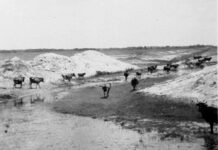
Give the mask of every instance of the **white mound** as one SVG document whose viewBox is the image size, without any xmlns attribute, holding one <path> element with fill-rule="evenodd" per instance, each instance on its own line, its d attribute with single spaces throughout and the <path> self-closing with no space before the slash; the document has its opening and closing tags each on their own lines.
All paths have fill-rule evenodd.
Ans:
<svg viewBox="0 0 218 150">
<path fill-rule="evenodd" d="M 52 53 L 50 53 L 42 54 L 34 58 L 34 59 L 31 63 L 33 67 L 34 68 L 44 76 L 44 77 L 47 82 L 50 81 L 55 81 L 61 78 L 61 74 L 70 73 L 86 73 L 85 77 L 95 75 L 97 71 L 103 71 L 112 72 L 123 71 L 127 69 L 133 68 L 133 69 L 138 67 L 136 66 L 122 62 L 111 57 L 96 51 L 92 51 L 90 50 L 80 53 L 73 55 L 75 56 L 69 57 L 60 55 Z"/>
<path fill-rule="evenodd" d="M 44 70 L 54 72 L 60 72 L 62 73 L 67 72 L 72 72 L 75 67 L 75 65 L 71 60 L 69 57 L 52 53 L 45 53 L 47 54 L 42 54 L 34 58 L 32 64 L 35 68 Z"/>
<path fill-rule="evenodd" d="M 14 77 L 21 76 L 28 77 L 36 75 L 36 71 L 33 69 L 31 65 L 17 57 L 14 57 L 14 58 L 3 61 L 1 65 L 0 66 L 0 76 L 3 78 L 9 79 L 13 79 Z"/>
<path fill-rule="evenodd" d="M 71 59 L 76 65 L 75 72 L 80 73 L 84 72 L 88 75 L 87 76 L 95 75 L 97 71 L 108 72 L 112 72 L 123 71 L 127 69 L 136 69 L 137 67 L 133 65 L 128 64 L 115 59 L 116 58 L 111 57 L 99 52 L 91 50 L 89 50 L 84 52 L 76 54 L 75 55 L 71 57 Z"/>
<path fill-rule="evenodd" d="M 205 69 L 196 71 L 189 74 L 186 74 L 177 78 L 173 80 L 171 80 L 162 84 L 158 84 L 148 88 L 141 90 L 142 92 L 159 95 L 166 95 L 175 98 L 183 98 L 181 97 L 190 98 L 196 99 L 200 101 L 206 100 L 209 104 L 210 104 L 218 106 L 218 101 L 217 80 L 217 66 L 212 65 L 214 66 L 207 66 Z"/>
</svg>

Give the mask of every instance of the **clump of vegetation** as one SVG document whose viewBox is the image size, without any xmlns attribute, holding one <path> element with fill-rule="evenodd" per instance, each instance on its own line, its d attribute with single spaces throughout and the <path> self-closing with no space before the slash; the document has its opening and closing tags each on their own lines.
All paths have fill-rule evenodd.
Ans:
<svg viewBox="0 0 218 150">
<path fill-rule="evenodd" d="M 107 75 L 108 75 L 112 72 L 102 71 L 96 71 L 96 76 Z"/>
</svg>

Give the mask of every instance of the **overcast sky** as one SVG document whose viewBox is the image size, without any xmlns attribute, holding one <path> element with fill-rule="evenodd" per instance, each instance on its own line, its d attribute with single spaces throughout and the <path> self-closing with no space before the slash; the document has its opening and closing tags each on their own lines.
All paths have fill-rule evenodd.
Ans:
<svg viewBox="0 0 218 150">
<path fill-rule="evenodd" d="M 38 48 L 60 48 L 113 47 L 141 46 L 150 45 L 178 45 L 201 44 L 217 44 L 216 38 L 217 34 L 217 7 L 216 0 L 0 0 L 0 49 L 15 49 Z"/>
</svg>

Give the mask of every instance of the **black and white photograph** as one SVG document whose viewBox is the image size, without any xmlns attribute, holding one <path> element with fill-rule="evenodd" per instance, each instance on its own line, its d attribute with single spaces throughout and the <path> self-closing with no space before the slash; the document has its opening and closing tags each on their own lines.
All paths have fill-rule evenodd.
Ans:
<svg viewBox="0 0 218 150">
<path fill-rule="evenodd" d="M 0 0 L 0 146 L 0 150 L 218 150 L 218 79 L 217 50 L 218 4 L 217 0 Z"/>
</svg>

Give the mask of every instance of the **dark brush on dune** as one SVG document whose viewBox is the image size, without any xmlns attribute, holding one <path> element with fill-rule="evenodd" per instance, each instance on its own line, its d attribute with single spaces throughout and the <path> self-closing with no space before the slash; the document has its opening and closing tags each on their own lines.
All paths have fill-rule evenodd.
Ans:
<svg viewBox="0 0 218 150">
<path fill-rule="evenodd" d="M 216 122 L 217 125 L 218 121 L 218 108 L 210 106 L 209 107 L 206 103 L 202 102 L 199 102 L 196 104 L 198 107 L 199 112 L 203 115 L 202 116 L 207 123 L 209 123 L 212 135 L 214 133 L 213 131 L 213 127 Z"/>
<path fill-rule="evenodd" d="M 193 56 L 194 59 L 198 59 L 202 58 L 202 56 Z"/>
</svg>

